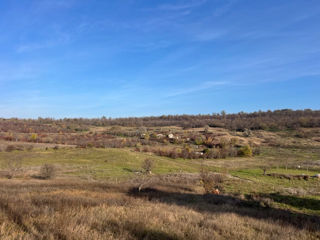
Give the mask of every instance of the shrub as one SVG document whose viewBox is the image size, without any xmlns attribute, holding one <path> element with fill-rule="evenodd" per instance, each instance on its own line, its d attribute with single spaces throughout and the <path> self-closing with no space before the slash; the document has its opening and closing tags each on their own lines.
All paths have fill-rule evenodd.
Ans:
<svg viewBox="0 0 320 240">
<path fill-rule="evenodd" d="M 147 158 L 147 160 L 146 158 L 142 164 L 142 167 L 147 174 L 151 174 L 152 172 L 152 170 L 154 166 L 154 160 Z"/>
<path fill-rule="evenodd" d="M 174 149 L 173 148 L 170 152 L 169 150 L 168 157 L 175 159 L 179 157 L 179 153 Z"/>
<path fill-rule="evenodd" d="M 25 148 L 21 145 L 8 145 L 5 150 L 7 152 L 11 152 L 15 150 L 17 150 L 21 151 Z"/>
<path fill-rule="evenodd" d="M 12 152 L 14 149 L 15 151 L 15 149 L 14 145 L 8 145 L 5 150 L 7 152 Z"/>
<path fill-rule="evenodd" d="M 202 169 L 200 173 L 200 177 L 201 183 L 203 187 L 206 194 L 208 194 L 212 192 L 214 188 L 214 182 L 212 176 L 208 171 Z"/>
<path fill-rule="evenodd" d="M 149 146 L 145 146 L 142 148 L 142 152 L 150 152 L 150 147 Z"/>
<path fill-rule="evenodd" d="M 29 151 L 30 151 L 35 147 L 32 145 L 28 145 L 27 147 L 26 145 L 26 150 Z"/>
<path fill-rule="evenodd" d="M 263 171 L 263 175 L 266 175 L 267 170 L 271 169 L 267 166 L 262 166 L 261 168 Z"/>
<path fill-rule="evenodd" d="M 201 137 L 197 137 L 195 140 L 195 144 L 198 145 L 202 145 L 203 143 L 203 139 Z"/>
<path fill-rule="evenodd" d="M 213 137 L 207 137 L 205 141 L 204 140 L 204 145 L 210 148 L 213 148 L 214 146 L 214 141 Z"/>
<path fill-rule="evenodd" d="M 238 155 L 244 157 L 252 157 L 253 153 L 251 147 L 248 145 L 241 147 L 238 152 Z"/>
<path fill-rule="evenodd" d="M 220 174 L 213 174 L 211 173 L 207 170 L 203 168 L 202 168 L 200 172 L 200 179 L 203 187 L 206 194 L 212 193 L 216 188 L 221 190 L 222 189 L 222 185 L 224 181 L 224 179 L 222 175 Z"/>
<path fill-rule="evenodd" d="M 30 141 L 35 142 L 37 142 L 35 141 L 39 138 L 38 137 L 37 133 L 32 133 L 30 137 Z"/>
<path fill-rule="evenodd" d="M 51 179 L 55 177 L 56 173 L 56 169 L 54 165 L 50 164 L 46 164 L 42 165 L 42 166 L 40 170 L 40 177 L 43 179 Z"/>
<path fill-rule="evenodd" d="M 253 148 L 253 155 L 260 155 L 261 151 L 260 147 L 257 147 Z"/>
<path fill-rule="evenodd" d="M 235 146 L 239 144 L 239 139 L 237 138 L 231 138 L 231 141 L 230 142 L 232 146 Z"/>
</svg>

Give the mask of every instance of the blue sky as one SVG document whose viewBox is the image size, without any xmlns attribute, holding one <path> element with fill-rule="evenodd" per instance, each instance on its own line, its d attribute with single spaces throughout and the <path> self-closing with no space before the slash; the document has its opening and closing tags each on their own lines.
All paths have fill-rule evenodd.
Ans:
<svg viewBox="0 0 320 240">
<path fill-rule="evenodd" d="M 191 0 L 185 1 L 163 0 L 5 0 L 0 2 L 0 117 L 14 117 L 35 118 L 39 116 L 60 118 L 67 117 L 117 117 L 174 114 L 191 114 L 219 112 L 223 110 L 230 112 L 249 111 L 287 108 L 298 109 L 311 108 L 320 110 L 320 0 Z"/>
</svg>

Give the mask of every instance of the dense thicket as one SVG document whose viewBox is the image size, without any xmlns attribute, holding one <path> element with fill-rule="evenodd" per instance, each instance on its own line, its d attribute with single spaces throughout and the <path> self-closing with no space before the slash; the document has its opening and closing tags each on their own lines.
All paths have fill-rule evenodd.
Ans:
<svg viewBox="0 0 320 240">
<path fill-rule="evenodd" d="M 260 111 L 251 113 L 240 112 L 236 114 L 227 114 L 223 111 L 220 113 L 201 115 L 166 115 L 154 117 L 105 118 L 107 117 L 90 119 L 82 118 L 68 118 L 56 120 L 51 118 L 25 119 L 18 119 L 14 118 L 8 119 L 0 119 L 0 131 L 4 132 L 11 131 L 23 132 L 27 133 L 34 132 L 40 133 L 47 132 L 53 133 L 62 132 L 74 132 L 88 130 L 88 126 L 116 126 L 114 125 L 137 127 L 143 126 L 147 127 L 156 126 L 178 126 L 186 128 L 191 128 L 208 126 L 213 127 L 223 127 L 232 130 L 242 131 L 245 129 L 257 130 L 255 129 L 272 130 L 295 129 L 302 127 L 310 128 L 315 127 L 320 127 L 320 111 L 307 109 L 305 110 L 296 110 L 284 109 L 282 110 L 270 111 L 264 112 Z"/>
</svg>

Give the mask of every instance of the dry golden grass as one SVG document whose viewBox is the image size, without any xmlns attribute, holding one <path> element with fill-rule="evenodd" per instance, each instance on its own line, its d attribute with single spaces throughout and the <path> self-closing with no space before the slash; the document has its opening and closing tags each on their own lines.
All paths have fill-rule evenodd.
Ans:
<svg viewBox="0 0 320 240">
<path fill-rule="evenodd" d="M 257 207 L 255 203 L 231 196 L 218 196 L 204 195 L 195 188 L 181 183 L 169 184 L 170 176 L 166 181 L 161 182 L 137 192 L 137 185 L 133 183 L 109 184 L 101 182 L 83 182 L 67 180 L 0 180 L 0 239 L 84 239 L 88 240 L 111 239 L 297 239 L 301 240 L 320 239 L 320 217 L 301 214 L 293 214 L 285 210 Z"/>
</svg>

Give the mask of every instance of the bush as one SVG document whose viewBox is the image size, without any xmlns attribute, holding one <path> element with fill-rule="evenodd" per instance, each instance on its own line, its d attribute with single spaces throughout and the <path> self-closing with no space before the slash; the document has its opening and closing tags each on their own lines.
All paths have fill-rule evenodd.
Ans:
<svg viewBox="0 0 320 240">
<path fill-rule="evenodd" d="M 30 141 L 35 142 L 36 142 L 37 138 L 38 140 L 38 135 L 36 133 L 32 133 L 34 134 L 31 134 L 30 139 Z"/>
<path fill-rule="evenodd" d="M 168 157 L 175 159 L 179 157 L 179 155 L 182 155 L 180 154 L 174 149 L 173 148 L 170 152 L 169 150 Z"/>
<path fill-rule="evenodd" d="M 238 152 L 238 155 L 242 157 L 252 157 L 253 153 L 251 147 L 248 145 L 241 147 Z"/>
<path fill-rule="evenodd" d="M 260 147 L 257 147 L 253 148 L 253 155 L 260 155 L 261 151 Z"/>
<path fill-rule="evenodd" d="M 203 139 L 201 137 L 197 137 L 195 140 L 195 144 L 198 145 L 202 145 L 203 143 Z"/>
<path fill-rule="evenodd" d="M 27 147 L 26 145 L 26 150 L 29 151 L 30 151 L 35 147 L 32 145 L 28 145 Z"/>
<path fill-rule="evenodd" d="M 56 173 L 56 169 L 54 165 L 50 164 L 46 164 L 42 165 L 42 166 L 40 170 L 40 177 L 43 179 L 51 179 L 55 177 Z"/>
<path fill-rule="evenodd" d="M 24 147 L 21 145 L 8 145 L 5 150 L 7 152 L 11 152 L 16 150 L 20 151 L 24 150 Z"/>
<path fill-rule="evenodd" d="M 200 178 L 201 182 L 206 194 L 212 193 L 215 189 L 223 190 L 222 189 L 222 185 L 224 181 L 224 179 L 222 175 L 220 174 L 213 174 L 209 172 L 209 171 L 202 168 L 200 172 Z"/>
<path fill-rule="evenodd" d="M 154 160 L 148 158 L 147 160 L 146 158 L 142 164 L 142 167 L 147 174 L 151 174 L 152 172 L 152 170 L 154 166 Z"/>
</svg>

